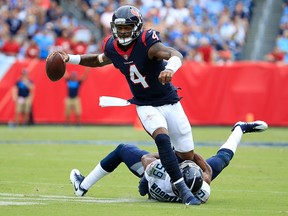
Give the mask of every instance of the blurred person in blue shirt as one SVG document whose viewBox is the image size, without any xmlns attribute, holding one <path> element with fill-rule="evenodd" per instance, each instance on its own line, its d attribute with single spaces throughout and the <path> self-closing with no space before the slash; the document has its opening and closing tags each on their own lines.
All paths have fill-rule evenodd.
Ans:
<svg viewBox="0 0 288 216">
<path fill-rule="evenodd" d="M 33 97 L 34 84 L 28 77 L 28 71 L 25 69 L 22 70 L 20 79 L 18 80 L 13 88 L 12 92 L 12 96 L 16 106 L 15 113 L 15 125 L 18 125 L 20 122 L 21 119 L 23 125 L 28 125 L 31 112 L 32 99 Z"/>
<path fill-rule="evenodd" d="M 86 80 L 89 70 L 86 70 L 83 75 L 79 78 L 78 76 L 78 72 L 76 71 L 72 71 L 69 76 L 67 72 L 65 73 L 66 85 L 68 90 L 67 95 L 65 99 L 65 111 L 66 125 L 68 125 L 70 121 L 72 111 L 74 112 L 75 116 L 75 120 L 77 125 L 80 125 L 81 121 L 81 116 L 82 110 L 81 103 L 79 95 L 79 91 L 80 87 L 85 80 Z"/>
</svg>

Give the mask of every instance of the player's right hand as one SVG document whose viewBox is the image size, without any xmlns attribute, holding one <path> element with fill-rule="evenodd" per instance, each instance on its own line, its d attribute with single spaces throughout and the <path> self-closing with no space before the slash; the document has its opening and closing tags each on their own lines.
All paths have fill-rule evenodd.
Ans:
<svg viewBox="0 0 288 216">
<path fill-rule="evenodd" d="M 158 78 L 159 82 L 163 84 L 161 85 L 166 85 L 164 84 L 171 82 L 173 75 L 174 74 L 173 71 L 165 69 L 166 70 L 161 71 Z"/>
</svg>

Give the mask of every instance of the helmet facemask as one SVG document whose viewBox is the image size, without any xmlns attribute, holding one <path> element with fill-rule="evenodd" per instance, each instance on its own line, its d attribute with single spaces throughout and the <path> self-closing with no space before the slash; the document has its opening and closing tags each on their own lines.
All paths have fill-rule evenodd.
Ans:
<svg viewBox="0 0 288 216">
<path fill-rule="evenodd" d="M 112 18 L 112 22 L 110 23 L 113 36 L 117 41 L 120 44 L 124 46 L 128 45 L 140 35 L 143 26 L 142 17 L 138 9 L 132 6 L 122 6 L 124 7 L 120 7 L 117 11 L 115 11 Z M 129 30 L 125 32 L 125 27 L 128 29 L 130 28 L 127 26 L 131 26 L 131 31 Z M 120 28 L 124 28 L 123 32 L 123 29 Z"/>
</svg>

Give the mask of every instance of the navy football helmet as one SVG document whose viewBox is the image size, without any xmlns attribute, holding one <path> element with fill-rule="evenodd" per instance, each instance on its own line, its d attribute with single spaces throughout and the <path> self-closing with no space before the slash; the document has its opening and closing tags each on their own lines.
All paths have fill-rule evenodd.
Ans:
<svg viewBox="0 0 288 216">
<path fill-rule="evenodd" d="M 121 45 L 125 46 L 129 44 L 139 36 L 142 30 L 143 24 L 143 20 L 142 15 L 138 9 L 136 7 L 128 5 L 127 5 L 119 7 L 113 14 L 112 19 L 110 23 L 113 36 L 117 41 Z"/>
<path fill-rule="evenodd" d="M 203 173 L 201 169 L 197 164 L 192 161 L 188 160 L 186 160 L 179 164 L 181 172 L 182 172 L 184 180 L 186 184 L 191 191 L 193 193 L 197 192 L 201 187 L 203 183 Z M 179 194 L 174 184 L 172 182 L 172 190 L 174 194 L 178 196 Z"/>
</svg>

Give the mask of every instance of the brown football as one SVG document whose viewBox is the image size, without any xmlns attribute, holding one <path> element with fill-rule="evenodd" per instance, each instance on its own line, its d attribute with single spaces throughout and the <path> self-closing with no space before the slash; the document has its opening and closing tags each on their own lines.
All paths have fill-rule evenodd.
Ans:
<svg viewBox="0 0 288 216">
<path fill-rule="evenodd" d="M 54 82 L 57 81 L 63 77 L 65 73 L 66 69 L 66 64 L 62 59 L 61 55 L 57 52 L 56 52 L 47 58 L 46 63 L 46 73 L 49 79 Z"/>
</svg>

